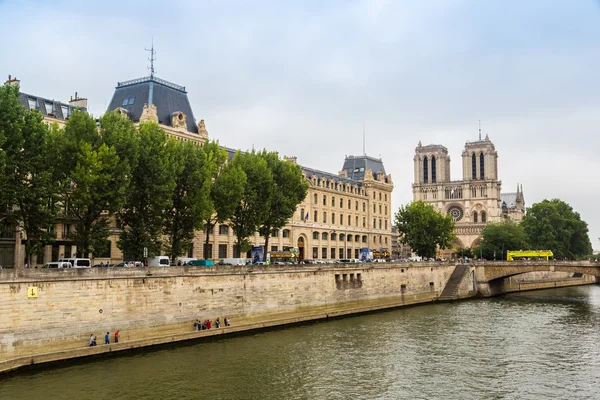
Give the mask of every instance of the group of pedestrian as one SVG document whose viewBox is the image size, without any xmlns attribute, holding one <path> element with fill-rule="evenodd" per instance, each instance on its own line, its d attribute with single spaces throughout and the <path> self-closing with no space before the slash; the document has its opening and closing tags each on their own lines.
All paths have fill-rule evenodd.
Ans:
<svg viewBox="0 0 600 400">
<path fill-rule="evenodd" d="M 197 319 L 194 323 L 194 330 L 197 331 L 203 330 L 210 329 L 212 328 L 213 322 L 209 319 L 202 321 L 201 321 Z M 221 322 L 219 317 L 214 321 L 215 328 L 220 328 L 221 326 Z M 224 319 L 224 326 L 230 326 L 230 319 L 226 317 Z"/>
<path fill-rule="evenodd" d="M 95 335 L 91 333 L 89 341 L 89 347 L 92 347 L 97 345 L 97 339 Z M 115 331 L 113 338 L 115 344 L 119 342 L 119 330 Z M 104 336 L 105 344 L 110 344 L 110 334 L 111 333 L 107 332 Z"/>
</svg>

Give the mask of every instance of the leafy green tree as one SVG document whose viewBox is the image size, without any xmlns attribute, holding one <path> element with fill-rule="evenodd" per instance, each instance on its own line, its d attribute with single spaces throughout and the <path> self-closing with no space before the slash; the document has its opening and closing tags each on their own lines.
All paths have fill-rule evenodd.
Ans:
<svg viewBox="0 0 600 400">
<path fill-rule="evenodd" d="M 267 211 L 265 219 L 262 224 L 260 232 L 265 238 L 265 254 L 269 248 L 269 239 L 272 232 L 277 229 L 281 229 L 295 213 L 297 206 L 305 199 L 308 188 L 308 184 L 302 176 L 302 169 L 297 164 L 280 159 L 277 153 L 269 152 L 264 152 L 260 155 L 265 159 L 273 177 L 273 183 L 270 188 L 270 206 Z"/>
<path fill-rule="evenodd" d="M 410 246 L 419 256 L 429 258 L 435 257 L 437 248 L 443 249 L 449 248 L 455 238 L 454 231 L 455 224 L 450 215 L 443 215 L 431 205 L 421 201 L 414 201 L 405 206 L 400 207 L 398 211 L 395 215 L 395 223 L 402 243 Z"/>
<path fill-rule="evenodd" d="M 191 247 L 194 236 L 194 231 L 201 229 L 205 219 L 209 218 L 212 212 L 212 205 L 210 201 L 210 195 L 212 172 L 217 170 L 217 163 L 222 163 L 226 158 L 226 151 L 217 147 L 218 155 L 211 152 L 213 146 L 207 145 L 201 147 L 191 142 L 176 142 L 173 149 L 173 163 L 175 167 L 175 188 L 172 194 L 172 207 L 165 211 L 165 232 L 168 237 L 168 253 L 173 264 L 176 257 L 181 255 Z"/>
<path fill-rule="evenodd" d="M 0 88 L 0 115 L 0 135 L 6 139 L 2 153 L 6 170 L 2 175 L 6 186 L 3 191 L 6 196 L 4 200 L 6 204 L 14 205 L 12 217 L 17 223 L 21 224 L 26 234 L 25 250 L 30 266 L 32 255 L 41 254 L 45 245 L 51 242 L 51 228 L 57 215 L 58 188 L 55 170 L 55 163 L 50 161 L 52 156 L 49 139 L 50 135 L 50 128 L 43 122 L 43 118 L 40 112 L 36 110 L 28 111 L 18 103 L 18 87 L 6 85 Z M 11 122 L 5 118 L 15 118 Z"/>
<path fill-rule="evenodd" d="M 531 246 L 535 249 L 544 249 L 551 250 L 556 258 L 574 258 L 592 253 L 592 248 L 588 233 L 587 223 L 581 219 L 580 215 L 568 204 L 558 199 L 546 200 L 533 204 L 528 210 L 521 224 L 529 237 Z"/>
<path fill-rule="evenodd" d="M 63 216 L 76 219 L 77 223 L 74 239 L 80 255 L 87 256 L 91 253 L 101 252 L 105 248 L 109 233 L 109 218 L 120 209 L 124 199 L 128 178 L 114 147 L 107 145 L 98 133 L 96 121 L 86 113 L 75 111 L 66 123 L 64 130 L 57 130 L 52 138 L 52 147 L 55 149 Z"/>
<path fill-rule="evenodd" d="M 219 153 L 222 149 L 215 143 L 207 143 L 204 147 L 208 154 L 214 154 L 215 164 L 220 168 L 211 172 L 211 178 L 212 184 L 210 188 L 209 199 L 213 213 L 207 217 L 205 221 L 206 234 L 203 258 L 207 259 L 211 257 L 208 253 L 208 248 L 210 237 L 210 233 L 216 224 L 225 222 L 231 218 L 242 198 L 247 179 L 245 174 L 241 167 L 233 163 L 223 164 L 227 158 L 227 154 L 225 154 L 225 158 L 221 159 Z"/>
<path fill-rule="evenodd" d="M 131 167 L 131 177 L 124 197 L 125 201 L 118 214 L 118 218 L 122 221 L 123 229 L 117 244 L 127 257 L 131 257 L 140 261 L 144 255 L 144 248 L 147 248 L 148 256 L 152 257 L 161 254 L 161 237 L 165 220 L 165 211 L 172 209 L 173 191 L 175 187 L 173 153 L 175 145 L 173 139 L 168 140 L 164 131 L 159 125 L 153 122 L 141 123 L 139 129 L 139 140 L 135 162 Z"/>
<path fill-rule="evenodd" d="M 494 259 L 505 260 L 507 250 L 519 250 L 529 248 L 529 239 L 522 226 L 508 220 L 498 223 L 493 223 L 489 224 L 483 229 L 480 244 L 477 248 L 473 250 L 474 255 L 489 260 Z"/>
<path fill-rule="evenodd" d="M 271 187 L 273 183 L 273 177 L 265 159 L 254 151 L 243 153 L 238 152 L 230 163 L 240 168 L 245 173 L 246 177 L 242 198 L 237 204 L 233 214 L 230 220 L 231 226 L 237 237 L 236 247 L 239 255 L 248 250 L 248 242 L 244 240 L 248 238 L 257 231 L 266 219 L 270 205 Z"/>
</svg>

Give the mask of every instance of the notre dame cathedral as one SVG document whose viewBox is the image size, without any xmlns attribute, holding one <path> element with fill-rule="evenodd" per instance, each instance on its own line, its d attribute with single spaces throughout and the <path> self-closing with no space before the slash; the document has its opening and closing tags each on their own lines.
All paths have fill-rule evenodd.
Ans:
<svg viewBox="0 0 600 400">
<path fill-rule="evenodd" d="M 454 249 L 478 246 L 483 227 L 490 222 L 499 222 L 503 219 L 509 219 L 519 223 L 525 214 L 525 205 L 522 187 L 517 186 L 517 192 L 501 193 L 501 182 L 498 178 L 497 160 L 498 156 L 494 145 L 486 134 L 485 139 L 466 143 L 462 156 L 462 179 L 453 181 L 451 177 L 450 158 L 446 147 L 434 144 L 424 146 L 419 142 L 414 155 L 414 170 L 413 199 L 424 201 L 431 204 L 443 213 L 451 215 L 455 222 L 457 238 Z"/>
</svg>

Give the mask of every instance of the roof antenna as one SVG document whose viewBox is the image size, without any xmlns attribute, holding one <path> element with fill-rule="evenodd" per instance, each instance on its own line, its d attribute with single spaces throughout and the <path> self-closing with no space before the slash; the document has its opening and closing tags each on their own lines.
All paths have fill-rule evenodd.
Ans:
<svg viewBox="0 0 600 400">
<path fill-rule="evenodd" d="M 479 120 L 479 141 L 481 141 L 481 120 Z"/>
<path fill-rule="evenodd" d="M 151 49 L 147 49 L 146 47 L 145 51 L 149 51 L 151 55 L 150 56 L 148 59 L 150 62 L 150 70 L 151 72 L 150 77 L 153 78 L 154 74 L 154 62 L 156 59 L 155 55 L 156 53 L 153 46 L 153 35 L 152 37 L 152 44 Z"/>
<path fill-rule="evenodd" d="M 363 156 L 366 156 L 365 133 L 365 122 L 363 119 Z"/>
</svg>

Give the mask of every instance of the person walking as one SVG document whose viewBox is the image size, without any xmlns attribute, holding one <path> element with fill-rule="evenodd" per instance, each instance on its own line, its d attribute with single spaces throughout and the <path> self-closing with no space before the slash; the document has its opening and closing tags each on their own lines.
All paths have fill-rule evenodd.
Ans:
<svg viewBox="0 0 600 400">
<path fill-rule="evenodd" d="M 109 332 L 107 332 L 105 336 L 105 344 L 110 344 L 109 336 Z"/>
<path fill-rule="evenodd" d="M 119 330 L 117 330 L 114 335 L 114 342 L 117 343 L 118 343 L 119 339 Z"/>
<path fill-rule="evenodd" d="M 94 346 L 94 339 L 93 334 L 91 334 L 89 340 L 89 345 L 90 347 Z"/>
</svg>

